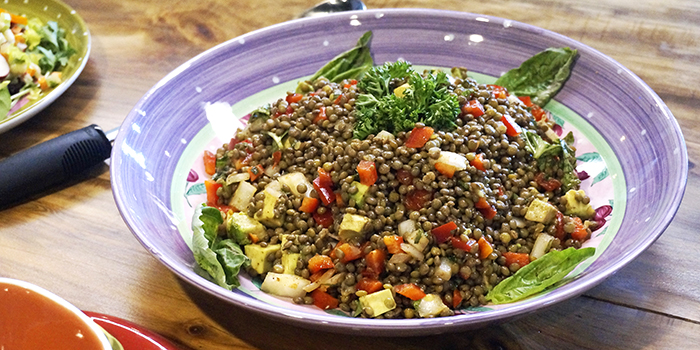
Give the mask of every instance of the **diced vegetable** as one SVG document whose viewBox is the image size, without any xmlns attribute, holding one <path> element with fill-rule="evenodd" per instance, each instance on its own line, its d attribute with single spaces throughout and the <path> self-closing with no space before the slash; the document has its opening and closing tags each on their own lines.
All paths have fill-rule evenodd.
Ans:
<svg viewBox="0 0 700 350">
<path fill-rule="evenodd" d="M 351 186 L 355 186 L 357 188 L 357 192 L 350 194 L 350 199 L 354 200 L 356 206 L 361 207 L 364 203 L 364 198 L 369 188 L 369 186 L 368 186 L 356 181 L 351 182 Z"/>
<path fill-rule="evenodd" d="M 506 135 L 511 137 L 515 137 L 519 135 L 522 131 L 522 129 L 509 114 L 503 114 L 503 116 L 501 120 L 506 127 Z"/>
<path fill-rule="evenodd" d="M 205 183 L 204 181 L 207 197 L 207 205 L 210 206 L 214 206 L 214 207 L 218 205 L 219 196 L 217 194 L 217 190 L 222 187 L 222 184 L 212 180 L 205 180 Z"/>
<path fill-rule="evenodd" d="M 338 299 L 335 298 L 326 292 L 320 289 L 315 289 L 311 294 L 312 299 L 315 306 L 323 310 L 334 309 L 338 307 L 339 303 Z"/>
<path fill-rule="evenodd" d="M 541 257 L 546 254 L 550 250 L 551 244 L 554 239 L 554 237 L 548 234 L 544 233 L 540 233 L 540 235 L 536 239 L 532 249 L 530 255 L 531 260 L 537 259 Z"/>
<path fill-rule="evenodd" d="M 478 201 L 475 203 L 475 207 L 481 212 L 484 217 L 484 218 L 489 220 L 494 218 L 497 213 L 496 209 L 489 203 L 486 201 L 485 197 L 480 197 Z"/>
<path fill-rule="evenodd" d="M 432 200 L 432 193 L 426 190 L 420 190 L 418 189 L 408 193 L 404 201 L 407 208 L 415 211 L 419 210 L 429 203 L 428 202 Z"/>
<path fill-rule="evenodd" d="M 581 190 L 570 190 L 563 196 L 566 200 L 565 205 L 565 215 L 574 215 L 579 217 L 584 220 L 592 218 L 596 212 L 589 203 L 585 203 L 580 199 L 586 197 L 585 191 Z"/>
<path fill-rule="evenodd" d="M 316 224 L 320 225 L 325 228 L 329 227 L 333 224 L 334 220 L 332 213 L 330 210 L 325 210 L 321 215 L 318 211 L 318 210 L 313 212 L 312 216 Z"/>
<path fill-rule="evenodd" d="M 438 159 L 434 162 L 434 166 L 436 170 L 445 176 L 449 178 L 453 178 L 455 171 L 465 170 L 467 167 L 467 158 L 460 154 L 452 152 L 446 151 L 441 151 Z"/>
<path fill-rule="evenodd" d="M 477 169 L 482 171 L 486 171 L 483 160 L 485 154 L 481 153 L 477 153 L 474 158 L 474 159 L 470 161 L 470 164 L 476 168 Z"/>
<path fill-rule="evenodd" d="M 336 198 L 335 194 L 332 189 L 333 183 L 329 173 L 324 170 L 323 168 L 319 168 L 318 171 L 319 176 L 313 181 L 313 187 L 317 192 L 323 204 L 327 206 L 334 202 Z"/>
<path fill-rule="evenodd" d="M 482 104 L 477 100 L 470 100 L 469 102 L 465 104 L 462 108 L 462 113 L 467 114 L 471 114 L 475 117 L 479 117 L 483 115 L 484 113 L 484 108 Z"/>
<path fill-rule="evenodd" d="M 415 303 L 415 308 L 419 315 L 422 318 L 440 315 L 444 310 L 449 309 L 443 302 L 439 295 L 435 294 L 429 294 L 419 301 Z"/>
<path fill-rule="evenodd" d="M 493 251 L 493 247 L 490 242 L 489 242 L 482 236 L 477 242 L 479 246 L 479 258 L 483 260 L 483 259 L 487 259 Z"/>
<path fill-rule="evenodd" d="M 356 290 L 363 290 L 370 294 L 380 290 L 383 288 L 383 284 L 381 282 L 376 279 L 367 277 L 363 277 L 357 282 L 356 286 Z"/>
<path fill-rule="evenodd" d="M 242 212 L 232 213 L 232 212 L 228 214 L 225 222 L 229 236 L 241 245 L 245 245 L 251 243 L 251 241 L 256 242 L 267 237 L 267 233 L 265 228 L 261 223 Z"/>
<path fill-rule="evenodd" d="M 345 263 L 361 258 L 363 254 L 362 250 L 359 247 L 349 243 L 343 243 L 338 245 L 335 249 L 343 252 L 343 257 L 339 260 L 343 263 Z"/>
<path fill-rule="evenodd" d="M 410 244 L 405 243 L 401 243 L 400 245 L 401 249 L 419 261 L 423 260 L 425 256 L 422 252 L 412 245 Z"/>
<path fill-rule="evenodd" d="M 431 232 L 435 238 L 437 243 L 444 243 L 452 237 L 452 231 L 457 229 L 457 225 L 452 221 L 449 222 L 433 229 Z"/>
<path fill-rule="evenodd" d="M 556 207 L 549 203 L 536 198 L 529 204 L 526 214 L 525 219 L 546 224 L 550 223 L 555 217 L 558 211 Z"/>
<path fill-rule="evenodd" d="M 459 290 L 460 289 L 454 289 L 453 292 L 452 300 L 453 302 L 453 308 L 457 309 L 461 304 L 463 300 L 463 298 Z"/>
<path fill-rule="evenodd" d="M 341 239 L 346 242 L 353 241 L 357 239 L 362 238 L 365 226 L 371 221 L 367 217 L 355 214 L 345 213 L 339 227 L 338 234 Z"/>
<path fill-rule="evenodd" d="M 299 210 L 306 213 L 314 213 L 318 207 L 319 205 L 319 200 L 315 198 L 309 197 L 304 197 L 304 198 L 300 207 Z"/>
<path fill-rule="evenodd" d="M 334 268 L 335 266 L 332 260 L 329 256 L 317 254 L 310 258 L 308 262 L 308 269 L 312 274 L 324 269 Z"/>
<path fill-rule="evenodd" d="M 453 247 L 457 249 L 460 249 L 466 252 L 471 252 L 473 246 L 478 244 L 476 240 L 472 239 L 470 239 L 466 242 L 461 239 L 458 237 L 450 237 L 450 240 Z"/>
<path fill-rule="evenodd" d="M 226 181 L 225 181 L 227 185 L 229 185 L 240 182 L 249 180 L 250 178 L 250 174 L 246 172 L 244 173 L 234 173 L 227 176 Z"/>
<path fill-rule="evenodd" d="M 577 217 L 572 217 L 571 219 L 574 223 L 574 230 L 571 234 L 572 239 L 578 240 L 580 241 L 584 241 L 588 239 L 589 233 L 586 229 L 586 228 L 582 222 L 581 218 Z"/>
<path fill-rule="evenodd" d="M 250 181 L 254 181 L 265 172 L 264 168 L 259 164 L 257 165 L 249 168 L 248 173 L 249 173 Z"/>
<path fill-rule="evenodd" d="M 447 258 L 444 258 L 440 260 L 440 265 L 435 269 L 434 276 L 441 278 L 444 281 L 449 281 L 451 278 L 453 274 L 452 267 L 453 263 Z"/>
<path fill-rule="evenodd" d="M 268 256 L 275 253 L 280 250 L 281 246 L 279 244 L 263 246 L 256 244 L 249 244 L 244 246 L 245 254 L 251 261 L 251 266 L 258 274 L 262 274 L 268 272 L 272 270 L 272 262 L 268 260 Z"/>
<path fill-rule="evenodd" d="M 310 284 L 311 282 L 303 277 L 292 274 L 280 274 L 272 272 L 268 272 L 260 288 L 264 292 L 283 297 L 302 297 L 306 295 L 306 293 L 303 288 Z"/>
<path fill-rule="evenodd" d="M 404 145 L 411 148 L 422 148 L 430 139 L 433 134 L 434 129 L 430 127 L 424 127 L 420 128 L 416 127 L 410 133 Z"/>
<path fill-rule="evenodd" d="M 214 175 L 216 171 L 216 155 L 211 152 L 205 149 L 203 157 L 203 161 L 205 169 L 205 172 L 209 175 Z"/>
<path fill-rule="evenodd" d="M 506 266 L 510 266 L 513 264 L 518 264 L 521 268 L 530 263 L 530 258 L 528 254 L 526 253 L 522 253 L 510 252 L 508 251 L 501 254 L 505 257 L 506 261 Z"/>
<path fill-rule="evenodd" d="M 300 197 L 304 196 L 309 197 L 310 193 L 313 188 L 312 184 L 309 182 L 304 174 L 299 172 L 293 172 L 279 176 L 278 181 L 282 184 L 287 185 L 294 196 Z M 303 194 L 298 191 L 298 185 L 303 185 L 307 190 Z"/>
<path fill-rule="evenodd" d="M 386 251 L 379 249 L 375 249 L 368 253 L 365 257 L 367 271 L 370 275 L 378 277 L 384 270 L 386 257 Z"/>
<path fill-rule="evenodd" d="M 250 203 L 251 203 L 256 192 L 257 188 L 253 185 L 246 181 L 241 181 L 233 196 L 228 204 L 240 211 L 245 211 Z"/>
<path fill-rule="evenodd" d="M 357 167 L 358 174 L 360 179 L 360 183 L 366 186 L 371 186 L 377 181 L 378 177 L 377 171 L 376 167 L 375 162 L 371 161 L 361 160 Z"/>
<path fill-rule="evenodd" d="M 394 291 L 398 294 L 402 295 L 414 301 L 422 299 L 426 296 L 426 293 L 417 285 L 413 283 L 409 283 L 407 284 L 403 284 L 394 286 Z"/>
<path fill-rule="evenodd" d="M 383 239 L 384 243 L 387 248 L 387 249 L 390 254 L 394 254 L 403 253 L 403 251 L 400 246 L 400 244 L 404 242 L 404 241 L 403 237 L 396 235 L 391 235 L 387 236 L 384 236 Z"/>
<path fill-rule="evenodd" d="M 372 310 L 372 316 L 376 317 L 396 308 L 396 303 L 390 289 L 383 289 L 383 290 L 360 297 L 359 301 L 363 309 L 366 308 Z"/>
</svg>

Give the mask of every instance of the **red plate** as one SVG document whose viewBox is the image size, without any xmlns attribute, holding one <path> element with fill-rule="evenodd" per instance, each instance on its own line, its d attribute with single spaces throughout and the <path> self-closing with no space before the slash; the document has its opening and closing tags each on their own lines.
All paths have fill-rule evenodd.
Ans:
<svg viewBox="0 0 700 350">
<path fill-rule="evenodd" d="M 162 336 L 133 323 L 116 317 L 87 311 L 84 311 L 85 314 L 119 341 L 125 350 L 182 350 Z"/>
</svg>

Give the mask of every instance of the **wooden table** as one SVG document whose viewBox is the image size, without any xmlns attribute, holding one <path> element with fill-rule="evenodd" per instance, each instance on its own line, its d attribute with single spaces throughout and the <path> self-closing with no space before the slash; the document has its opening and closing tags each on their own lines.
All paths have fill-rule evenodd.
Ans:
<svg viewBox="0 0 700 350">
<path fill-rule="evenodd" d="M 0 275 L 26 280 L 51 290 L 82 308 L 130 320 L 161 334 L 187 349 L 366 349 L 567 348 L 613 349 L 618 348 L 696 348 L 700 342 L 700 249 L 698 210 L 700 203 L 700 173 L 694 166 L 700 157 L 700 3 L 695 0 L 558 0 L 494 0 L 485 2 L 453 0 L 367 0 L 368 8 L 419 7 L 466 11 L 504 17 L 552 30 L 594 47 L 628 67 L 652 87 L 668 105 L 684 130 L 691 162 L 685 199 L 674 221 L 657 242 L 625 268 L 583 296 L 511 322 L 477 331 L 410 339 L 391 338 L 343 337 L 272 322 L 249 313 L 217 310 L 211 298 L 182 283 L 140 245 L 122 221 L 111 195 L 108 171 L 46 197 L 0 212 Z M 221 42 L 256 29 L 289 20 L 313 4 L 315 0 L 274 1 L 226 0 L 135 1 L 131 0 L 66 0 L 87 22 L 94 42 L 87 67 L 72 87 L 50 107 L 20 126 L 0 136 L 0 158 L 94 122 L 106 129 L 116 128 L 143 94 L 170 71 L 197 54 Z"/>
</svg>

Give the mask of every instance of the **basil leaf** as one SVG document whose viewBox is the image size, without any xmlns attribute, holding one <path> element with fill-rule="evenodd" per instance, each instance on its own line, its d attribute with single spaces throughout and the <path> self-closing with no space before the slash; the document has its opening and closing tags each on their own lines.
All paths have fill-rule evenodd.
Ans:
<svg viewBox="0 0 700 350">
<path fill-rule="evenodd" d="M 540 258 L 533 261 L 519 270 L 513 275 L 503 280 L 497 285 L 487 294 L 486 299 L 491 301 L 495 304 L 502 304 L 517 301 L 542 291 L 566 277 L 579 263 L 594 255 L 596 249 L 591 247 L 578 249 L 572 248 L 560 251 L 551 251 Z"/>
<path fill-rule="evenodd" d="M 355 47 L 338 55 L 316 72 L 309 80 L 314 81 L 320 77 L 324 77 L 331 81 L 337 83 L 347 79 L 358 79 L 366 72 L 373 67 L 374 63 L 371 55 L 369 46 L 372 35 L 372 31 L 367 31 L 359 39 Z M 296 90 L 297 93 L 302 93 L 306 91 L 309 83 L 305 81 L 299 83 Z"/>
<path fill-rule="evenodd" d="M 207 272 L 213 281 L 222 287 L 230 290 L 239 286 L 240 284 L 237 276 L 242 266 L 247 266 L 250 262 L 241 249 L 236 243 L 229 239 L 222 240 L 218 233 L 218 228 L 223 222 L 223 217 L 218 209 L 211 207 L 196 207 L 192 222 L 193 235 L 192 240 L 192 249 L 195 260 L 202 269 Z"/>
<path fill-rule="evenodd" d="M 556 95 L 570 75 L 572 65 L 577 54 L 577 50 L 568 48 L 549 48 L 535 55 L 521 64 L 519 68 L 512 69 L 496 80 L 495 84 L 507 88 L 509 92 L 519 96 L 530 96 L 533 103 L 542 107 L 546 105 L 552 97 Z"/>
</svg>

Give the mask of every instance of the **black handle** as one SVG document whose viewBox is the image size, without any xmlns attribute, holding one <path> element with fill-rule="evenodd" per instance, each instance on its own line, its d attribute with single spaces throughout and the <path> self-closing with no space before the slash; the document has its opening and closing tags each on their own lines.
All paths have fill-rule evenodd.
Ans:
<svg viewBox="0 0 700 350">
<path fill-rule="evenodd" d="M 109 157 L 111 150 L 111 143 L 100 128 L 96 124 L 86 127 L 52 139 L 20 152 L 0 162 L 0 208 L 6 207 L 65 183 L 77 177 Z"/>
</svg>

